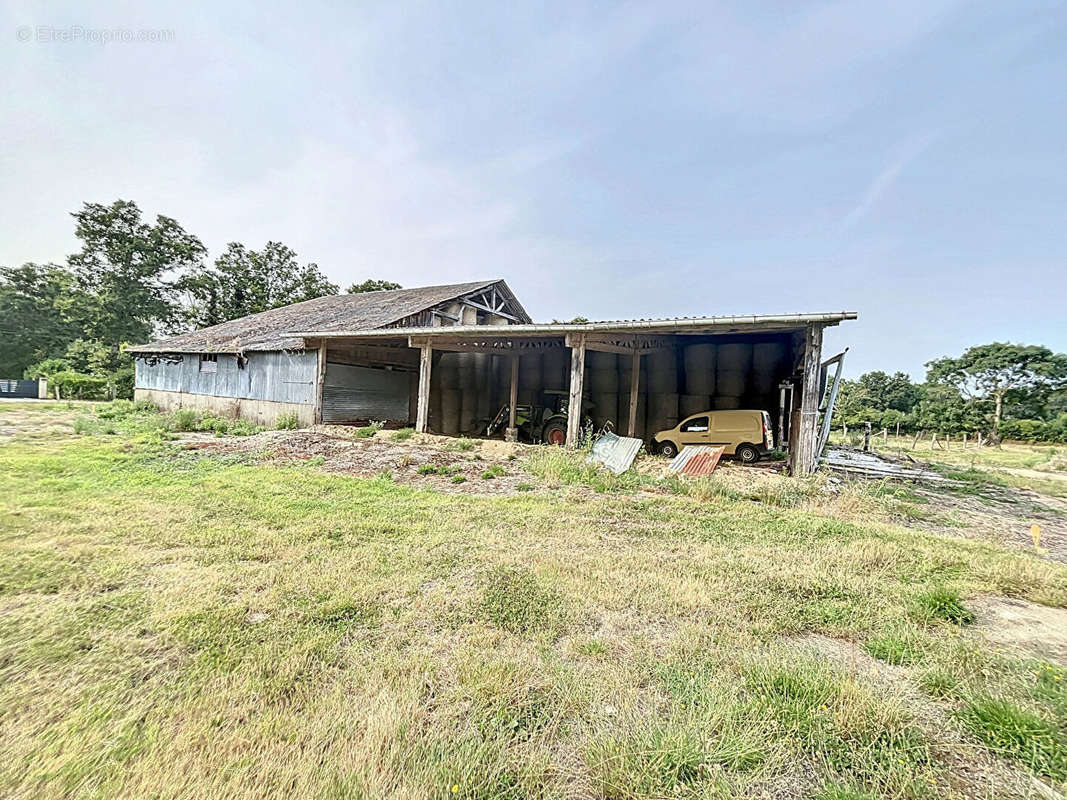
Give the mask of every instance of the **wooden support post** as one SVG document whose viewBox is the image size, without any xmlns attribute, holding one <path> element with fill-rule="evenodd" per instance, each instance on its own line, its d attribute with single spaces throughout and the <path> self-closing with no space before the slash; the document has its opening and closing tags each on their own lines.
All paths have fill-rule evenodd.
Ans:
<svg viewBox="0 0 1067 800">
<path fill-rule="evenodd" d="M 818 412 L 820 400 L 820 378 L 823 329 L 821 325 L 812 325 L 807 327 L 804 338 L 803 369 L 803 378 L 799 411 L 799 426 L 796 439 L 797 446 L 790 456 L 790 472 L 795 476 L 808 474 L 814 470 L 819 455 L 816 451 L 818 435 Z"/>
<path fill-rule="evenodd" d="M 323 402 L 324 386 L 326 375 L 327 364 L 326 357 L 327 355 L 325 339 L 320 344 L 318 350 L 318 362 L 315 403 L 314 407 L 313 418 L 315 424 L 322 424 L 323 412 Z"/>
<path fill-rule="evenodd" d="M 900 435 L 900 431 L 901 423 L 898 421 L 896 424 L 896 430 L 895 439 L 899 439 Z"/>
<path fill-rule="evenodd" d="M 568 417 L 566 447 L 571 448 L 577 448 L 581 427 L 583 384 L 585 360 L 585 341 L 584 336 L 579 335 L 576 342 L 571 345 L 571 364 L 568 409 Z"/>
<path fill-rule="evenodd" d="M 505 438 L 509 441 L 518 441 L 518 433 L 516 425 L 517 411 L 519 359 L 519 354 L 512 354 L 510 365 L 509 421 Z"/>
<path fill-rule="evenodd" d="M 883 444 L 884 447 L 887 447 L 888 443 L 888 428 L 883 428 L 882 432 Z"/>
<path fill-rule="evenodd" d="M 864 436 L 863 443 L 863 452 L 870 452 L 870 441 L 871 437 L 872 425 L 870 422 L 865 422 Z"/>
<path fill-rule="evenodd" d="M 963 435 L 963 444 L 962 442 L 963 449 L 967 449 L 968 436 L 967 432 L 964 432 Z"/>
<path fill-rule="evenodd" d="M 417 402 L 416 431 L 420 433 L 427 433 L 428 425 L 430 396 L 431 372 L 433 349 L 429 342 L 421 345 Z"/>
<path fill-rule="evenodd" d="M 632 438 L 636 436 L 636 423 L 639 389 L 639 378 L 640 372 L 641 356 L 639 352 L 635 350 L 632 359 L 632 364 L 629 407 L 627 435 Z"/>
</svg>

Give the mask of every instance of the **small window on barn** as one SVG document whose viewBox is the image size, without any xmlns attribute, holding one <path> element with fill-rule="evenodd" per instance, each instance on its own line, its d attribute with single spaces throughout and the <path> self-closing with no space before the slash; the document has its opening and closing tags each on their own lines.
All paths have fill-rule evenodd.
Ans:
<svg viewBox="0 0 1067 800">
<path fill-rule="evenodd" d="M 211 353 L 213 354 L 201 354 L 199 362 L 199 371 L 203 373 L 212 373 L 217 372 L 217 354 Z"/>
</svg>

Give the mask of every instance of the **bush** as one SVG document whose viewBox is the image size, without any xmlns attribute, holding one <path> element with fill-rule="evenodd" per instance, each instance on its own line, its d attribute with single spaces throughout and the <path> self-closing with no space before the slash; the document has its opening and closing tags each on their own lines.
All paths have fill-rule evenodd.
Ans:
<svg viewBox="0 0 1067 800">
<path fill-rule="evenodd" d="M 414 434 L 414 428 L 406 427 L 396 430 L 393 434 L 392 439 L 395 441 L 405 441 L 411 438 Z"/>
<path fill-rule="evenodd" d="M 62 397 L 69 399 L 101 399 L 105 397 L 106 379 L 68 370 L 55 373 L 49 378 L 49 389 Z"/>
<path fill-rule="evenodd" d="M 179 409 L 174 415 L 173 427 L 175 431 L 184 432 L 194 431 L 197 428 L 198 420 L 196 412 L 191 409 Z"/>
</svg>

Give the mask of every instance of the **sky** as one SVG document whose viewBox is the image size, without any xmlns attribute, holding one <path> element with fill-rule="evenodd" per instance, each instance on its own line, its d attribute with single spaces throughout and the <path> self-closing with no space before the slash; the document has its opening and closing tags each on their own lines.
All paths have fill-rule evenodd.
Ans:
<svg viewBox="0 0 1067 800">
<path fill-rule="evenodd" d="M 373 276 L 410 286 L 503 277 L 537 321 L 850 310 L 860 318 L 826 332 L 827 351 L 850 347 L 845 373 L 904 370 L 919 380 L 927 360 L 993 340 L 1038 343 L 1067 352 L 1067 3 L 900 0 L 896 2 L 456 3 L 161 3 L 36 4 L 5 0 L 0 18 L 0 264 L 58 261 L 77 249 L 70 214 L 86 202 L 136 201 L 147 216 L 173 216 L 217 256 L 228 242 L 283 241 L 341 285 Z"/>
</svg>

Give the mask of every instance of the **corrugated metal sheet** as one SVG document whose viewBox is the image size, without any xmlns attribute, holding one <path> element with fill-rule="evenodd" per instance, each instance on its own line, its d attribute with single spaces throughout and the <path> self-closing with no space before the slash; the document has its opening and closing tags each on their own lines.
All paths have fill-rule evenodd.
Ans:
<svg viewBox="0 0 1067 800">
<path fill-rule="evenodd" d="M 203 394 L 221 397 L 312 404 L 315 399 L 315 381 L 318 353 L 313 351 L 249 353 L 246 365 L 241 369 L 235 356 L 224 354 L 218 356 L 216 372 L 200 372 L 199 354 L 189 354 L 166 360 L 155 361 L 137 358 L 135 388 Z"/>
<path fill-rule="evenodd" d="M 359 420 L 377 420 L 407 422 L 410 417 L 410 389 L 412 376 L 410 372 L 362 367 L 328 362 L 323 390 L 322 420 L 327 423 L 340 423 Z"/>
<path fill-rule="evenodd" d="M 693 476 L 706 476 L 711 474 L 715 469 L 725 450 L 723 446 L 691 445 L 683 448 L 671 462 L 670 469 L 681 474 Z"/>
<path fill-rule="evenodd" d="M 625 437 L 621 437 L 609 432 L 604 434 L 594 442 L 588 461 L 600 463 L 615 474 L 621 474 L 628 470 L 643 444 L 641 439 Z"/>
<path fill-rule="evenodd" d="M 11 398 L 38 398 L 38 380 L 0 380 L 0 396 Z"/>
</svg>

